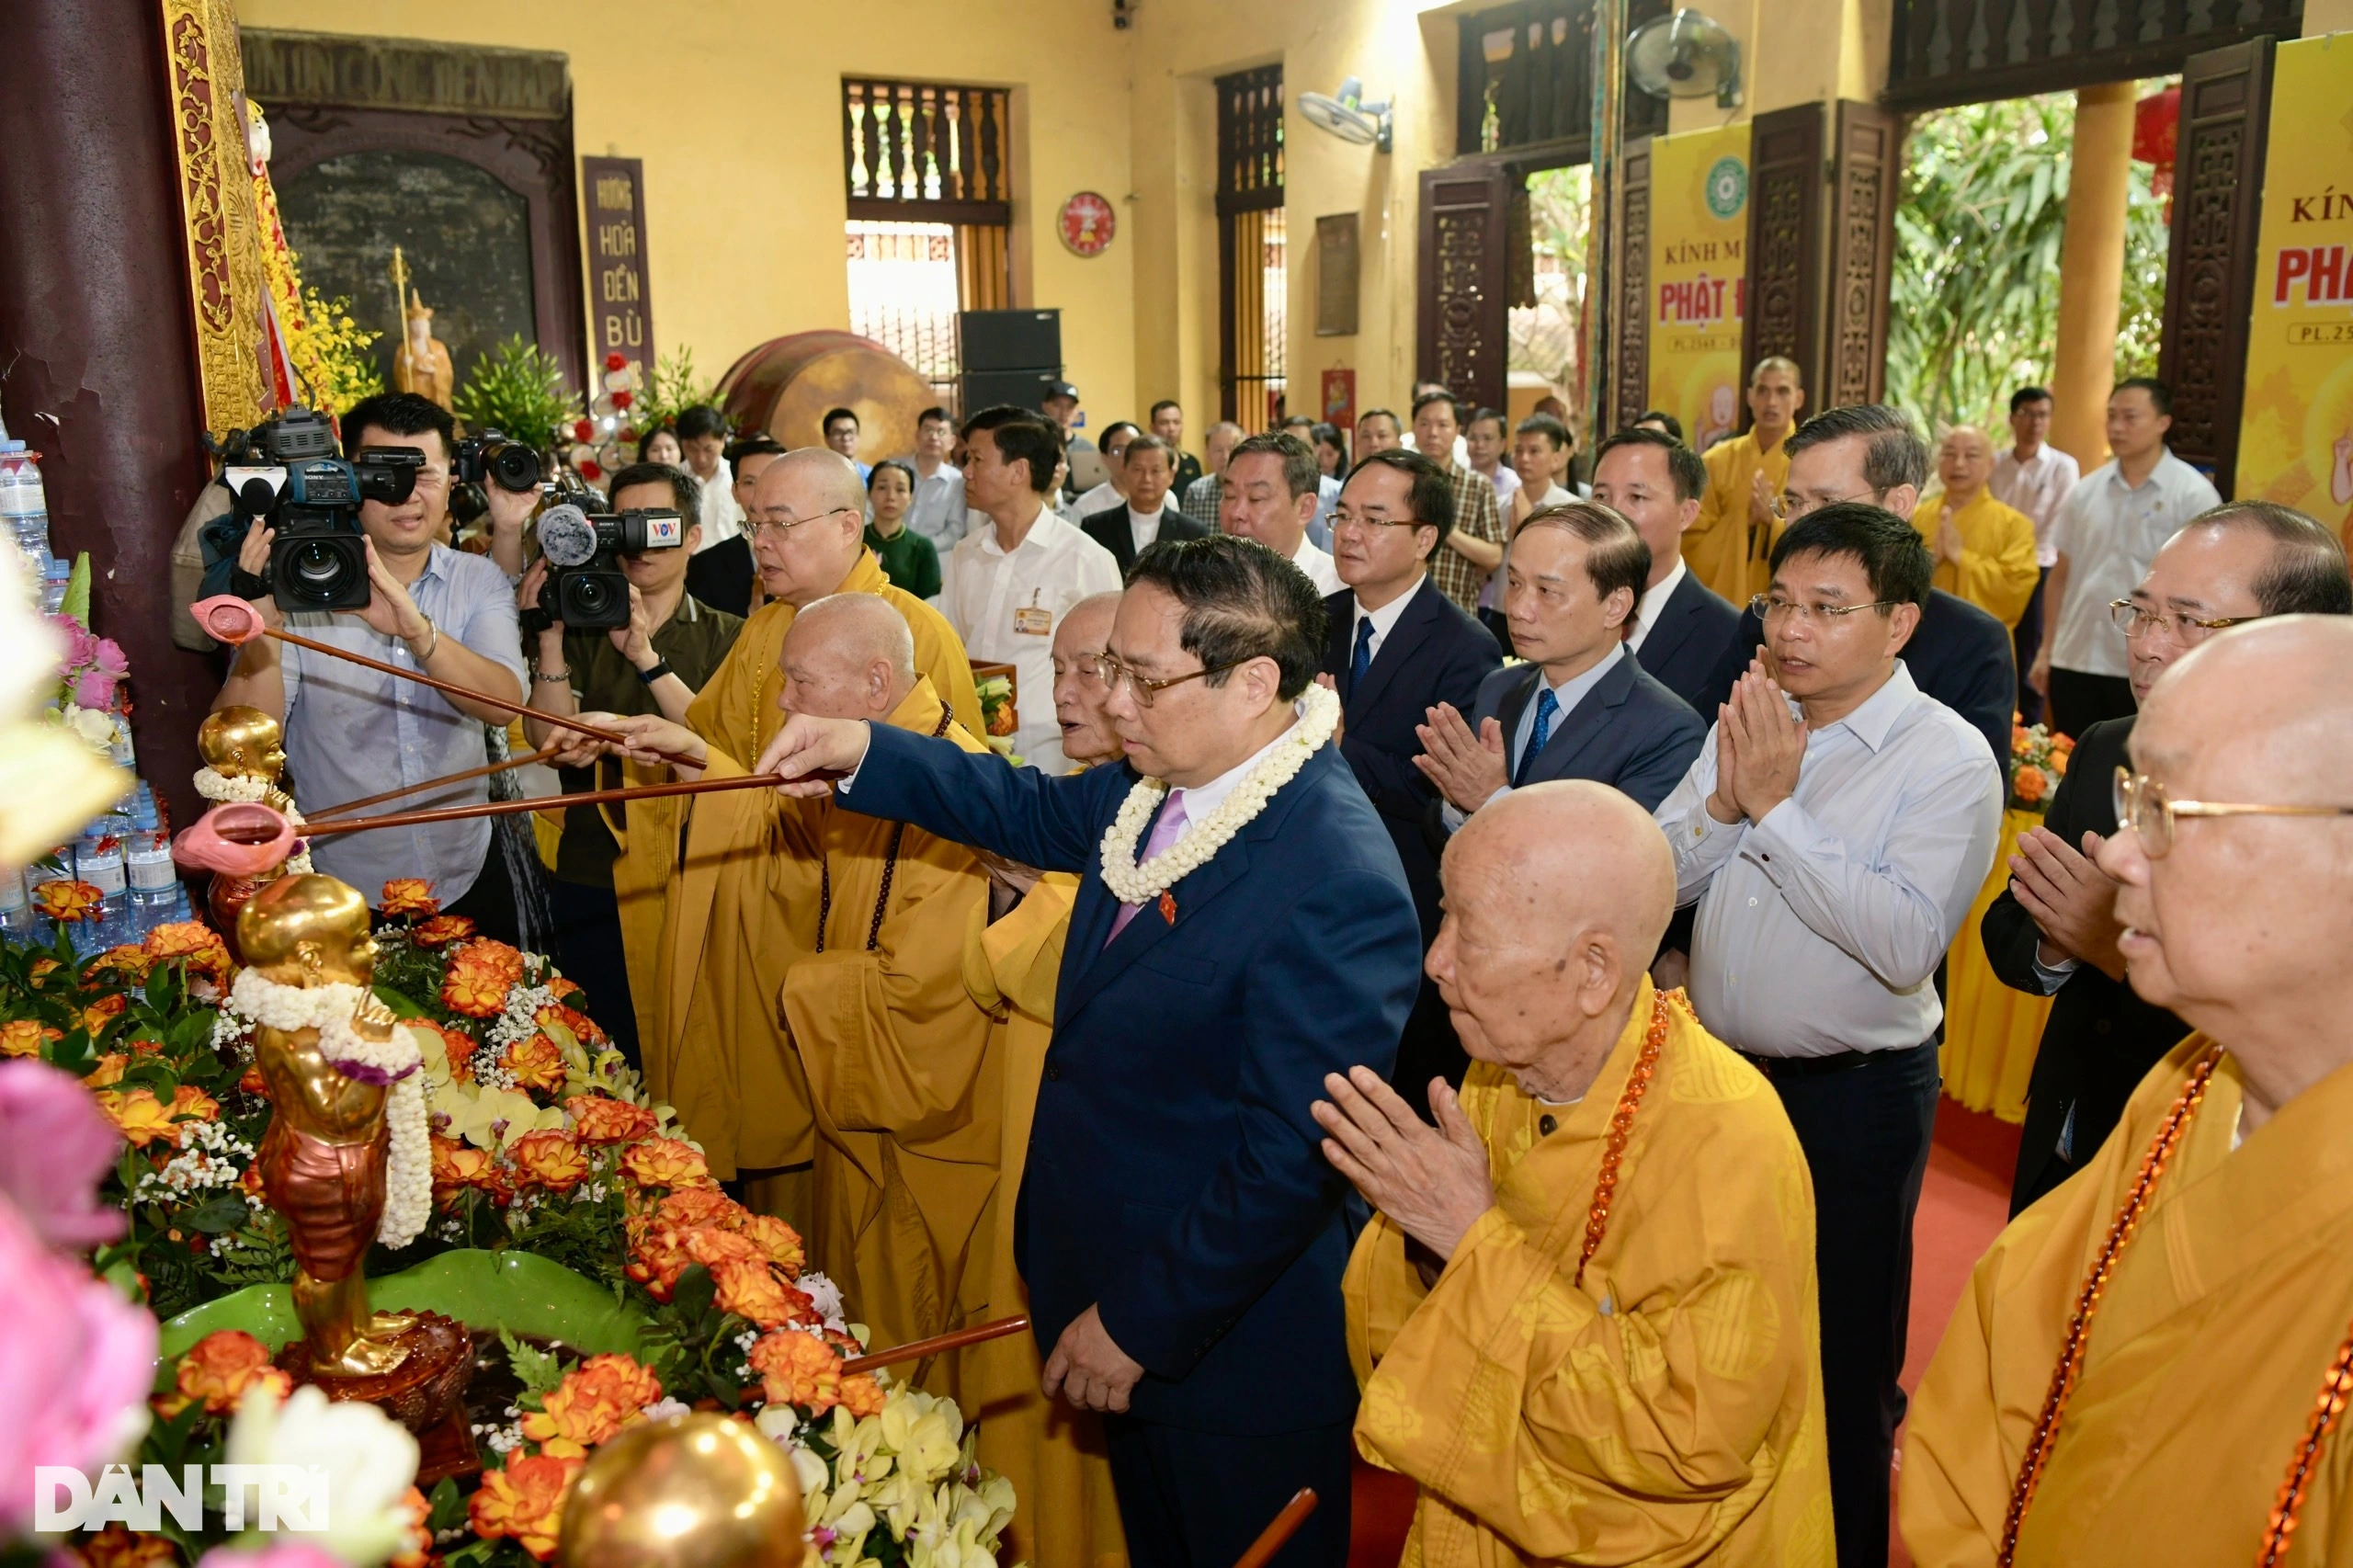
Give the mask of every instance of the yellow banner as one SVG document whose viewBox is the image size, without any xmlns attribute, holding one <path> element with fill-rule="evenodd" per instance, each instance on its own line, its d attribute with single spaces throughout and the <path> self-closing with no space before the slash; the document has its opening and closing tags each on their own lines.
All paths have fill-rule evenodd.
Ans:
<svg viewBox="0 0 2353 1568">
<path fill-rule="evenodd" d="M 2353 519 L 2353 32 L 2281 43 L 2276 50 L 2269 133 L 2235 486 L 2238 498 L 2261 497 L 2298 508 L 2343 531 Z"/>
<path fill-rule="evenodd" d="M 1743 379 L 1740 355 L 1745 301 L 1746 216 L 1750 134 L 1747 124 L 1657 137 L 1652 142 L 1650 290 L 1648 346 L 1648 405 L 1677 415 L 1691 449 L 1699 450 L 1739 428 Z"/>
</svg>

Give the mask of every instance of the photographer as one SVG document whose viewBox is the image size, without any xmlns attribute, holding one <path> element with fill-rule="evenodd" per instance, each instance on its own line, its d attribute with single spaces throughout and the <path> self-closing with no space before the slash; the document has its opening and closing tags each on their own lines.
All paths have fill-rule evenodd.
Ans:
<svg viewBox="0 0 2353 1568">
<path fill-rule="evenodd" d="M 388 393 L 362 401 L 342 419 L 347 457 L 369 448 L 406 449 L 422 455 L 413 492 L 403 503 L 363 501 L 358 508 L 371 594 L 364 608 L 283 614 L 266 593 L 254 599 L 265 619 L 329 644 L 483 692 L 522 700 L 526 686 L 513 590 L 497 564 L 440 544 L 451 480 L 453 420 L 442 408 L 415 394 Z M 310 812 L 481 767 L 486 759 L 483 726 L 506 724 L 506 711 L 267 638 L 242 645 L 213 708 L 246 704 L 281 719 L 290 769 Z M 517 936 L 514 889 L 494 849 L 491 820 L 476 819 L 318 838 L 312 847 L 316 866 L 374 898 L 388 879 L 423 876 L 447 910 L 472 917 L 482 933 L 513 943 Z M 275 531 L 257 518 L 248 529 L 237 563 L 246 585 L 268 570 Z M 479 802 L 488 798 L 487 781 L 476 779 L 399 801 L 393 811 Z M 536 497 L 492 488 L 494 527 L 518 535 Z"/>
<path fill-rule="evenodd" d="M 535 637 L 533 705 L 548 712 L 655 715 L 681 723 L 695 695 L 724 659 L 744 623 L 740 618 L 711 608 L 688 593 L 686 583 L 698 541 L 699 485 L 684 469 L 642 462 L 613 475 L 610 507 L 615 511 L 673 510 L 688 524 L 680 547 L 620 555 L 619 568 L 628 580 L 631 623 L 611 631 L 568 631 L 557 620 Z M 625 828 L 625 807 L 574 806 L 567 810 L 548 880 L 562 969 L 589 984 L 586 1009 L 635 1067 L 641 1058 L 612 873 L 619 846 L 603 813 L 610 810 Z M 560 769 L 566 793 L 620 785 L 618 764 L 608 760 L 595 767 Z M 555 608 L 544 557 L 525 574 L 517 600 L 524 610 Z M 566 732 L 527 719 L 526 733 L 535 748 L 566 738 Z"/>
</svg>

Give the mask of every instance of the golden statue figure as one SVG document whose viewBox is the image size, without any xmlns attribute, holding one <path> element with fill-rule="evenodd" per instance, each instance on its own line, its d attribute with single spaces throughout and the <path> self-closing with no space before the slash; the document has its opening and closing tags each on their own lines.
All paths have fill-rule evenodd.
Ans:
<svg viewBox="0 0 2353 1568">
<path fill-rule="evenodd" d="M 447 346 L 431 333 L 432 310 L 423 304 L 420 294 L 410 283 L 410 275 L 400 248 L 396 246 L 392 269 L 397 301 L 402 301 L 404 322 L 403 339 L 393 359 L 393 381 L 397 390 L 420 395 L 445 408 L 451 408 L 454 390 L 454 367 Z"/>
<path fill-rule="evenodd" d="M 198 745 L 206 767 L 196 778 L 198 791 L 210 801 L 251 800 L 301 822 L 293 800 L 278 786 L 286 758 L 279 722 L 259 709 L 233 705 L 208 716 L 199 728 Z M 255 893 L 283 875 L 283 869 L 275 867 L 249 877 L 214 872 L 207 892 L 207 908 L 234 959 L 239 957 L 238 922 L 240 911 Z"/>
<path fill-rule="evenodd" d="M 278 1028 L 264 1024 L 256 1030 L 256 1062 L 275 1111 L 257 1154 L 266 1198 L 286 1221 L 298 1267 L 291 1295 L 307 1340 L 311 1374 L 317 1379 L 381 1376 L 402 1365 L 409 1347 L 394 1342 L 418 1322 L 415 1317 L 369 1313 L 362 1265 L 386 1206 L 387 1085 L 350 1074 L 321 1052 L 319 1028 Z M 364 995 L 353 1027 L 361 1039 L 390 1040 L 394 1017 L 369 991 L 376 951 L 368 903 L 352 887 L 328 876 L 301 875 L 278 879 L 256 894 L 237 916 L 238 938 L 247 964 L 270 982 L 304 990 L 339 983 L 358 986 Z"/>
</svg>

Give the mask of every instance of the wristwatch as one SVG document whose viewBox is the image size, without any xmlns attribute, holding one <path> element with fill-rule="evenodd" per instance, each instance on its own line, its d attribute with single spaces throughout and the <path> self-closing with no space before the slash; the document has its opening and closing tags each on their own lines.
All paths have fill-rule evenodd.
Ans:
<svg viewBox="0 0 2353 1568">
<path fill-rule="evenodd" d="M 638 678 L 649 687 L 665 676 L 676 674 L 665 657 L 649 668 L 637 671 Z"/>
</svg>

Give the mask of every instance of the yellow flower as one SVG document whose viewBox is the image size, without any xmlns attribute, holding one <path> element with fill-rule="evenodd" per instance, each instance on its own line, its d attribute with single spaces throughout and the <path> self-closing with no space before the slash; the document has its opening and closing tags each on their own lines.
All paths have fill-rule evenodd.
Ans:
<svg viewBox="0 0 2353 1568">
<path fill-rule="evenodd" d="M 747 1213 L 738 1228 L 760 1251 L 767 1260 L 780 1267 L 789 1277 L 797 1278 L 805 1264 L 805 1251 L 801 1238 L 788 1222 L 776 1216 Z"/>
<path fill-rule="evenodd" d="M 562 1110 L 539 1107 L 528 1096 L 517 1091 L 451 1084 L 436 1094 L 430 1103 L 433 1115 L 448 1114 L 449 1123 L 439 1131 L 483 1150 L 509 1145 L 527 1133 L 544 1128 L 562 1127 Z"/>
<path fill-rule="evenodd" d="M 109 1086 L 120 1082 L 129 1062 L 128 1053 L 115 1052 L 99 1057 L 96 1064 L 85 1076 L 83 1081 L 85 1086 L 94 1090 Z"/>
<path fill-rule="evenodd" d="M 503 1196 L 498 1170 L 494 1156 L 487 1151 L 436 1135 L 431 1138 L 431 1173 L 435 1201 L 445 1204 L 459 1192 L 470 1187 Z"/>
<path fill-rule="evenodd" d="M 813 1335 L 789 1329 L 767 1334 L 754 1344 L 747 1358 L 751 1369 L 761 1376 L 767 1402 L 801 1407 L 813 1416 L 824 1414 L 840 1402 L 842 1356 Z"/>
<path fill-rule="evenodd" d="M 95 1096 L 103 1111 L 134 1147 L 144 1147 L 157 1140 L 174 1137 L 172 1109 L 159 1102 L 152 1089 L 141 1087 L 125 1092 L 110 1089 L 97 1090 Z"/>
<path fill-rule="evenodd" d="M 379 912 L 388 916 L 404 915 L 430 917 L 438 914 L 440 906 L 433 896 L 430 881 L 423 879 L 394 879 L 383 882 Z"/>
<path fill-rule="evenodd" d="M 144 982 L 153 961 L 140 945 L 125 944 L 110 948 L 92 958 L 85 967 L 85 978 L 111 973 L 119 975 L 131 983 Z"/>
<path fill-rule="evenodd" d="M 475 933 L 474 922 L 469 917 L 452 915 L 442 915 L 421 920 L 411 928 L 411 938 L 418 947 L 438 948 L 470 937 Z"/>
<path fill-rule="evenodd" d="M 182 1084 L 175 1089 L 173 1101 L 169 1108 L 173 1119 L 198 1119 L 209 1121 L 218 1120 L 221 1108 L 218 1101 L 195 1085 Z"/>
<path fill-rule="evenodd" d="M 647 1139 L 627 1148 L 620 1161 L 622 1170 L 639 1186 L 672 1188 L 716 1186 L 700 1150 L 679 1139 Z"/>
<path fill-rule="evenodd" d="M 572 1118 L 574 1133 L 584 1144 L 608 1145 L 632 1142 L 652 1135 L 657 1124 L 652 1112 L 641 1107 L 599 1096 L 577 1096 L 564 1100 L 564 1110 Z"/>
<path fill-rule="evenodd" d="M 91 1568 L 172 1568 L 180 1561 L 177 1550 L 170 1539 L 161 1535 L 133 1532 L 119 1522 L 113 1522 L 97 1536 L 76 1542 L 71 1553 Z"/>
<path fill-rule="evenodd" d="M 642 1407 L 661 1398 L 661 1384 L 654 1372 L 624 1354 L 604 1353 L 591 1357 L 565 1373 L 559 1386 L 545 1396 L 542 1410 L 523 1415 L 521 1434 L 552 1458 L 581 1457 L 642 1418 Z"/>
<path fill-rule="evenodd" d="M 34 1019 L 16 1018 L 0 1025 L 0 1055 L 10 1057 L 33 1056 L 40 1054 L 45 1042 L 63 1039 L 62 1031 L 42 1025 Z"/>
<path fill-rule="evenodd" d="M 550 1093 L 562 1087 L 567 1074 L 563 1054 L 555 1043 L 541 1032 L 509 1047 L 500 1060 L 500 1065 L 511 1073 L 518 1088 Z"/>
<path fill-rule="evenodd" d="M 570 1485 L 585 1461 L 578 1457 L 540 1456 L 510 1459 L 505 1468 L 484 1471 L 482 1485 L 469 1502 L 469 1521 L 475 1534 L 486 1540 L 503 1537 L 513 1539 L 536 1560 L 546 1562 L 555 1555 L 563 1507 Z"/>
<path fill-rule="evenodd" d="M 102 898 L 101 890 L 94 884 L 68 878 L 38 882 L 30 890 L 31 902 L 40 915 L 54 921 L 70 924 L 78 923 L 93 918 Z"/>
<path fill-rule="evenodd" d="M 218 983 L 226 982 L 233 966 L 221 936 L 199 921 L 162 924 L 147 933 L 141 949 L 151 960 L 185 960 L 188 972 Z"/>
<path fill-rule="evenodd" d="M 568 1192 L 589 1175 L 588 1157 L 572 1137 L 561 1131 L 530 1131 L 516 1141 L 509 1151 L 512 1161 L 525 1181 L 541 1186 L 555 1193 Z"/>
</svg>

